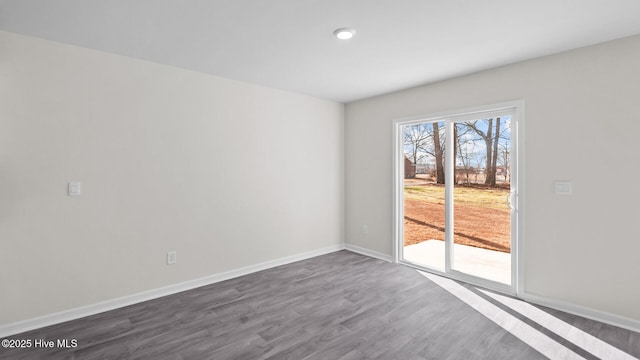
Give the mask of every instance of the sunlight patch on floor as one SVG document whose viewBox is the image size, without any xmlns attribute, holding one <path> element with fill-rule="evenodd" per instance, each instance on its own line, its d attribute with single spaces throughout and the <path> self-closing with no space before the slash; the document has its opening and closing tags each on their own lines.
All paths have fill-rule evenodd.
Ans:
<svg viewBox="0 0 640 360">
<path fill-rule="evenodd" d="M 547 313 L 532 305 L 522 301 L 480 289 L 481 292 L 541 325 L 549 330 L 602 359 L 638 359 L 585 332 Z"/>
<path fill-rule="evenodd" d="M 454 281 L 437 275 L 419 271 L 423 275 L 467 304 L 486 317 L 524 342 L 545 356 L 551 359 L 584 359 L 584 357 L 578 354 L 487 300 Z M 523 301 L 499 295 L 483 290 L 478 290 L 513 310 L 523 315 L 570 342 L 599 358 L 606 359 L 637 360 L 638 359 L 591 335 L 537 308 Z"/>
</svg>

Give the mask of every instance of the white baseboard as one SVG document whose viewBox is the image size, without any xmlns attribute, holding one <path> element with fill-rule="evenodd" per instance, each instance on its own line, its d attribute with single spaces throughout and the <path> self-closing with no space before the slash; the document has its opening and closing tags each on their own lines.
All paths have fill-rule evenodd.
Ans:
<svg viewBox="0 0 640 360">
<path fill-rule="evenodd" d="M 349 244 L 345 244 L 345 249 L 350 251 L 371 257 L 386 261 L 388 262 L 392 262 L 392 257 L 389 255 L 368 249 L 364 248 L 354 245 Z"/>
<path fill-rule="evenodd" d="M 615 326 L 640 333 L 640 321 L 614 314 L 574 304 L 525 292 L 521 298 L 526 301 L 532 303 L 555 309 L 586 318 Z"/>
<path fill-rule="evenodd" d="M 46 315 L 9 324 L 0 325 L 0 338 L 80 318 L 127 306 L 192 289 L 204 286 L 286 264 L 346 249 L 344 244 L 340 244 L 280 258 L 196 279 L 118 298 Z"/>
</svg>

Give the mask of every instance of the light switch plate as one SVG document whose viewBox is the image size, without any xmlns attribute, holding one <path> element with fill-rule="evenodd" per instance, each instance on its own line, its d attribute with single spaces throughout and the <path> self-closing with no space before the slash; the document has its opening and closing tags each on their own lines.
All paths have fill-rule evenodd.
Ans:
<svg viewBox="0 0 640 360">
<path fill-rule="evenodd" d="M 177 261 L 177 252 L 175 251 L 171 251 L 167 252 L 167 265 L 172 265 L 176 263 Z"/>
<path fill-rule="evenodd" d="M 68 195 L 71 196 L 81 196 L 82 193 L 81 184 L 80 182 L 69 182 L 68 185 Z"/>
<path fill-rule="evenodd" d="M 569 181 L 555 181 L 554 184 L 554 193 L 558 195 L 572 195 L 572 183 Z"/>
</svg>

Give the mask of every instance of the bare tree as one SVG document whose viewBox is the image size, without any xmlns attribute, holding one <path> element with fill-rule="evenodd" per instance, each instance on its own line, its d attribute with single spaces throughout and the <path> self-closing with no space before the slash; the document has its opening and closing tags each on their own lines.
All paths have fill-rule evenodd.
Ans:
<svg viewBox="0 0 640 360">
<path fill-rule="evenodd" d="M 496 117 L 495 134 L 493 137 L 493 142 L 492 167 L 488 179 L 485 183 L 491 186 L 496 186 L 497 163 L 498 155 L 498 149 L 500 133 L 500 127 L 501 121 L 500 117 Z"/>
<path fill-rule="evenodd" d="M 457 155 L 459 158 L 462 165 L 463 174 L 465 177 L 466 185 L 470 184 L 469 172 L 472 168 L 471 161 L 471 157 L 475 150 L 475 141 L 471 140 L 467 136 L 470 130 L 465 124 L 460 123 L 455 126 L 456 131 L 455 136 Z M 476 174 L 476 182 L 477 180 L 477 172 Z"/>
<path fill-rule="evenodd" d="M 434 154 L 436 165 L 436 183 L 441 184 L 445 184 L 445 176 L 443 160 L 444 160 L 444 147 L 440 140 L 440 131 L 438 122 L 432 122 L 433 136 Z"/>
<path fill-rule="evenodd" d="M 404 139 L 405 154 L 409 157 L 413 164 L 417 164 L 422 154 L 426 153 L 432 140 L 432 136 L 427 125 L 427 124 L 422 123 L 413 125 L 405 126 L 403 133 Z"/>
<path fill-rule="evenodd" d="M 504 142 L 498 146 L 500 147 L 499 157 L 501 161 L 501 165 L 503 169 L 503 173 L 504 181 L 510 183 L 510 144 L 511 135 L 510 122 L 507 120 L 503 120 L 502 124 L 501 131 L 499 135 L 501 140 Z"/>
<path fill-rule="evenodd" d="M 486 150 L 486 159 L 485 172 L 486 176 L 485 180 L 485 184 L 490 185 L 491 183 L 491 177 L 492 169 L 494 169 L 494 163 L 492 147 L 493 147 L 493 118 L 488 119 L 469 121 L 465 122 L 465 125 L 470 129 L 474 131 L 485 142 Z M 487 127 L 486 132 L 481 129 L 478 125 L 478 121 L 486 121 Z M 495 173 L 493 177 L 495 180 Z"/>
<path fill-rule="evenodd" d="M 501 143 L 500 156 L 500 165 L 503 169 L 504 170 L 503 175 L 505 183 L 506 182 L 510 182 L 510 156 L 509 145 L 506 143 L 502 144 Z"/>
</svg>

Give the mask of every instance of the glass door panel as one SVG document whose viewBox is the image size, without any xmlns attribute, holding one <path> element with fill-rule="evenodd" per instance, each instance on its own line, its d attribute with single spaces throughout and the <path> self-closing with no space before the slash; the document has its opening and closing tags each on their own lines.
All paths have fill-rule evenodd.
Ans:
<svg viewBox="0 0 640 360">
<path fill-rule="evenodd" d="M 453 205 L 451 226 L 453 242 L 451 249 L 451 269 L 477 277 L 505 284 L 511 284 L 511 222 L 510 193 L 511 116 L 507 115 L 453 122 L 449 128 L 453 130 L 452 145 L 455 152 L 453 175 Z"/>
<path fill-rule="evenodd" d="M 402 251 L 404 260 L 424 267 L 444 272 L 445 268 L 445 208 L 446 204 L 445 193 L 445 139 L 446 125 L 445 121 L 435 121 L 406 125 L 402 127 L 404 176 L 403 183 L 404 190 L 403 213 L 403 238 Z"/>
</svg>

